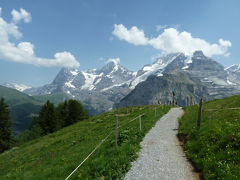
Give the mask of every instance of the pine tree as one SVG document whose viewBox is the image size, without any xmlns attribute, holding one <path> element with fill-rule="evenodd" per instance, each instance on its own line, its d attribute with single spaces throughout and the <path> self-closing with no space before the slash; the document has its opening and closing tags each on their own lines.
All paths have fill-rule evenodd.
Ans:
<svg viewBox="0 0 240 180">
<path fill-rule="evenodd" d="M 68 105 L 68 112 L 69 110 L 68 121 L 72 124 L 73 124 L 79 121 L 81 121 L 87 118 L 88 116 L 87 112 L 85 110 L 80 102 L 76 100 L 69 100 Z"/>
<path fill-rule="evenodd" d="M 39 124 L 41 128 L 42 129 L 44 134 L 52 133 L 58 129 L 57 119 L 56 118 L 54 105 L 48 101 L 43 105 L 43 106 L 40 111 L 39 116 Z"/>
<path fill-rule="evenodd" d="M 73 124 L 79 121 L 81 121 L 86 119 L 89 117 L 87 112 L 79 101 L 75 100 L 68 100 L 70 101 L 65 101 L 65 102 L 61 104 L 57 107 L 58 121 L 62 122 L 62 127 L 65 127 Z"/>
<path fill-rule="evenodd" d="M 7 103 L 6 105 L 3 98 L 0 101 L 0 152 L 2 152 L 10 148 L 10 147 L 12 143 L 13 137 L 12 139 L 11 123 L 10 118 L 10 114 Z"/>
<path fill-rule="evenodd" d="M 63 103 L 59 104 L 57 108 L 56 109 L 57 116 L 58 122 L 60 126 L 60 128 L 65 127 L 69 125 L 68 122 L 68 116 L 69 112 L 68 107 L 68 101 L 64 101 Z"/>
</svg>

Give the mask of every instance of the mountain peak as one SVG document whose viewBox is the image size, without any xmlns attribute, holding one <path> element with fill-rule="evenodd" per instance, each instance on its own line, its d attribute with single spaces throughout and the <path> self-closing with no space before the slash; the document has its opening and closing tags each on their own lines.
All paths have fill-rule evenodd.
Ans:
<svg viewBox="0 0 240 180">
<path fill-rule="evenodd" d="M 115 59 L 111 59 L 107 60 L 107 64 L 97 71 L 100 73 L 108 74 L 111 73 L 117 72 L 119 70 L 125 71 L 125 70 L 129 71 L 121 65 L 120 64 L 120 59 L 118 58 L 113 58 Z"/>
<path fill-rule="evenodd" d="M 204 51 L 198 50 L 193 53 L 193 57 L 200 57 L 203 58 L 201 57 L 206 57 L 203 52 Z"/>
</svg>

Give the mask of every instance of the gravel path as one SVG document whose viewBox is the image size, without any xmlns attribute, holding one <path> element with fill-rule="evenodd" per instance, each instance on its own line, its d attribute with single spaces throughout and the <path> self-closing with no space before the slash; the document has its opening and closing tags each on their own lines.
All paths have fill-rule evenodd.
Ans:
<svg viewBox="0 0 240 180">
<path fill-rule="evenodd" d="M 141 144 L 142 149 L 140 151 L 138 159 L 132 163 L 132 167 L 125 177 L 125 180 L 197 180 L 199 179 L 197 174 L 193 172 L 193 169 L 189 162 L 188 162 L 176 136 L 177 132 L 178 124 L 178 118 L 182 116 L 184 112 L 181 108 L 172 108 L 167 114 L 163 116 L 149 132 L 144 138 Z"/>
</svg>

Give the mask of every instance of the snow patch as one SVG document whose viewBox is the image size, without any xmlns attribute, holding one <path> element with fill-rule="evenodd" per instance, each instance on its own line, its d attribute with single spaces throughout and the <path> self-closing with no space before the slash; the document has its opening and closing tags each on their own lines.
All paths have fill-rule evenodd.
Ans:
<svg viewBox="0 0 240 180">
<path fill-rule="evenodd" d="M 185 70 L 188 69 L 190 64 L 192 63 L 192 59 L 193 55 L 189 55 L 189 57 L 188 55 L 186 60 L 184 60 L 185 66 L 181 69 Z"/>
<path fill-rule="evenodd" d="M 139 84 L 141 82 L 145 81 L 150 75 L 155 74 L 159 76 L 162 76 L 162 72 L 163 72 L 165 67 L 172 62 L 175 58 L 179 56 L 181 54 L 177 54 L 173 56 L 168 59 L 167 60 L 162 58 L 157 60 L 156 62 L 150 65 L 144 66 L 142 70 L 145 72 L 141 75 L 135 78 L 130 84 L 130 89 L 134 89 L 138 83 Z"/>
<path fill-rule="evenodd" d="M 95 79 L 98 77 L 102 77 L 103 75 L 103 73 L 99 74 L 100 75 L 88 73 L 86 72 L 82 72 L 85 78 L 85 83 L 81 88 L 81 89 L 85 89 L 92 90 L 95 88 L 94 83 Z M 101 80 L 100 78 L 99 82 Z"/>
<path fill-rule="evenodd" d="M 66 86 L 70 88 L 77 88 L 75 86 L 71 84 L 72 82 L 73 81 L 69 81 L 65 83 Z"/>
<path fill-rule="evenodd" d="M 78 71 L 76 70 L 72 71 L 69 72 L 74 76 L 78 75 Z"/>
<path fill-rule="evenodd" d="M 97 79 L 97 81 L 95 83 L 95 85 L 99 83 L 101 80 L 101 78 Z"/>
<path fill-rule="evenodd" d="M 21 92 L 22 92 L 27 89 L 30 89 L 32 87 L 23 84 L 11 83 L 6 83 L 2 85 L 9 88 L 15 89 Z"/>
<path fill-rule="evenodd" d="M 116 84 L 106 88 L 102 89 L 101 92 L 102 92 L 106 91 L 115 87 L 119 87 L 125 84 L 128 84 L 130 82 L 128 81 L 129 82 L 119 83 L 121 84 Z"/>
<path fill-rule="evenodd" d="M 236 85 L 236 84 L 232 82 L 227 78 L 227 83 L 230 85 Z"/>
<path fill-rule="evenodd" d="M 235 64 L 233 65 L 232 65 L 229 67 L 224 70 L 226 70 L 232 72 L 239 72 L 240 70 L 240 64 Z"/>
</svg>

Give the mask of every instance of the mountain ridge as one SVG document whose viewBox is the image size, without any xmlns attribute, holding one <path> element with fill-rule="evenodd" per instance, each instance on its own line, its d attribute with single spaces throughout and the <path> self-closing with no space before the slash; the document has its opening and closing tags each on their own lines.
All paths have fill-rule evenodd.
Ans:
<svg viewBox="0 0 240 180">
<path fill-rule="evenodd" d="M 80 100 L 84 104 L 90 107 L 97 113 L 98 113 L 110 110 L 116 104 L 130 93 L 142 82 L 146 81 L 149 76 L 156 76 L 160 78 L 166 74 L 171 74 L 177 71 L 182 71 L 187 73 L 191 76 L 201 81 L 202 86 L 208 86 L 208 91 L 207 93 L 215 98 L 219 98 L 224 97 L 224 94 L 228 95 L 237 94 L 240 86 L 240 74 L 237 70 L 233 71 L 233 67 L 224 69 L 222 65 L 216 61 L 204 55 L 202 51 L 196 51 L 191 55 L 186 55 L 182 53 L 176 53 L 168 54 L 158 58 L 151 64 L 146 65 L 136 72 L 131 71 L 121 65 L 119 59 L 111 59 L 102 68 L 83 71 L 78 70 L 80 69 L 65 68 L 61 69 L 55 78 L 51 83 L 38 88 L 34 88 L 26 89 L 24 92 L 30 95 L 42 95 L 60 93 L 64 93 L 73 98 Z"/>
</svg>

